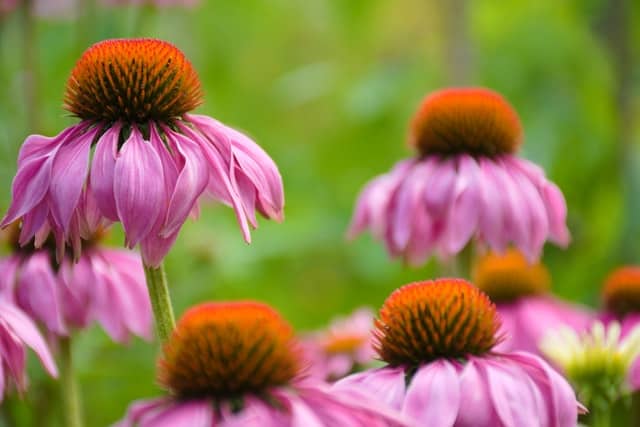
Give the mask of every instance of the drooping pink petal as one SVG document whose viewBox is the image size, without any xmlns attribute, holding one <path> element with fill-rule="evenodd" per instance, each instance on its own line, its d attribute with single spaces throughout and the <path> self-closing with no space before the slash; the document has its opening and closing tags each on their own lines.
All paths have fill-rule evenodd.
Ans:
<svg viewBox="0 0 640 427">
<path fill-rule="evenodd" d="M 96 145 L 90 172 L 90 184 L 95 196 L 97 205 L 103 216 L 113 221 L 118 221 L 118 215 L 114 192 L 114 177 L 119 137 L 121 129 L 121 125 L 116 122 L 100 137 Z"/>
<path fill-rule="evenodd" d="M 206 400 L 185 400 L 176 402 L 148 417 L 140 425 L 146 427 L 211 427 L 213 423 L 213 408 L 210 402 Z"/>
<path fill-rule="evenodd" d="M 59 268 L 58 276 L 62 306 L 65 319 L 68 325 L 77 328 L 85 328 L 91 320 L 94 289 L 97 283 L 90 264 L 86 256 L 82 256 L 76 264 L 67 259 L 63 261 Z"/>
<path fill-rule="evenodd" d="M 452 254 L 456 254 L 462 250 L 474 234 L 478 223 L 478 212 L 480 205 L 481 189 L 478 184 L 478 178 L 480 171 L 477 163 L 471 156 L 463 155 L 458 157 L 458 168 L 457 177 L 454 189 L 454 193 L 447 219 L 447 228 L 445 238 L 446 251 Z"/>
<path fill-rule="evenodd" d="M 454 191 L 456 183 L 457 173 L 455 165 L 455 159 L 449 158 L 447 159 L 440 159 L 434 169 L 426 185 L 425 200 L 426 206 L 430 215 L 434 218 L 438 218 L 443 215 L 445 215 L 454 196 Z"/>
<path fill-rule="evenodd" d="M 551 240 L 555 243 L 565 248 L 569 244 L 570 238 L 570 234 L 566 225 L 567 208 L 565 200 L 559 188 L 554 184 L 550 182 L 542 188 L 542 194 L 546 202 L 548 218 L 550 226 L 551 236 Z"/>
<path fill-rule="evenodd" d="M 403 367 L 391 368 L 393 367 L 384 367 L 351 375 L 335 383 L 333 387 L 336 391 L 353 389 L 362 391 L 372 396 L 377 400 L 386 404 L 393 409 L 400 410 L 405 398 L 405 375 Z"/>
<path fill-rule="evenodd" d="M 83 134 L 79 135 L 59 148 L 53 159 L 51 178 L 49 189 L 49 196 L 51 211 L 56 222 L 66 233 L 73 213 L 76 208 L 86 181 L 89 159 L 89 150 L 97 132 L 96 128 Z"/>
<path fill-rule="evenodd" d="M 492 170 L 493 166 L 491 160 L 483 158 L 479 160 L 480 168 L 480 172 L 478 176 L 479 184 L 481 188 L 481 202 L 479 224 L 481 238 L 488 243 L 491 248 L 500 254 L 506 250 L 508 243 L 507 233 L 505 233 L 506 224 L 505 217 L 505 197 L 501 185 Z"/>
<path fill-rule="evenodd" d="M 161 236 L 166 238 L 168 236 L 175 233 L 182 225 L 193 208 L 197 200 L 205 189 L 209 180 L 209 176 L 207 163 L 202 151 L 198 145 L 190 139 L 167 128 L 164 128 L 167 138 L 172 139 L 173 144 L 183 158 L 184 162 L 173 191 L 170 196 L 167 214 L 163 227 L 160 232 Z"/>
<path fill-rule="evenodd" d="M 47 252 L 43 251 L 33 254 L 24 260 L 18 278 L 16 289 L 16 300 L 21 308 L 38 320 L 42 321 L 50 332 L 60 335 L 67 335 L 67 329 L 63 319 L 63 311 L 60 299 L 60 288 L 51 266 L 51 261 Z"/>
<path fill-rule="evenodd" d="M 151 144 L 144 140 L 139 130 L 133 127 L 129 138 L 123 145 L 116 161 L 114 183 L 114 194 L 118 215 L 126 234 L 127 246 L 133 247 L 148 235 L 159 216 L 165 212 L 167 199 L 164 189 L 164 179 L 161 160 Z"/>
<path fill-rule="evenodd" d="M 10 327 L 15 336 L 18 338 L 34 351 L 49 374 L 54 377 L 58 375 L 55 363 L 44 340 L 32 320 L 24 313 L 12 304 L 0 299 L 0 318 L 6 325 Z"/>
<path fill-rule="evenodd" d="M 158 399 L 142 400 L 136 401 L 130 405 L 124 418 L 112 427 L 136 427 L 142 423 L 146 418 L 170 404 L 169 400 L 165 398 L 156 398 Z"/>
<path fill-rule="evenodd" d="M 460 388 L 458 376 L 456 369 L 448 360 L 438 360 L 421 367 L 417 370 L 408 387 L 402 409 L 402 413 L 417 421 L 418 425 L 448 427 L 453 426 L 460 408 Z"/>
<path fill-rule="evenodd" d="M 489 393 L 486 382 L 483 378 L 477 367 L 477 363 L 474 359 L 470 359 L 465 364 L 459 376 L 460 398 L 460 406 L 455 423 L 456 426 L 465 426 L 488 427 L 501 425 L 494 410 L 493 405 L 489 404 L 487 397 Z"/>
</svg>

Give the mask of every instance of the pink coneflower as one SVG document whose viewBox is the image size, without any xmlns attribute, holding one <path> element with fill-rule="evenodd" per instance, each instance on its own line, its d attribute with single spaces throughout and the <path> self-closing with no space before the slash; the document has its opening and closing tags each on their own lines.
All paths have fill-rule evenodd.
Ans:
<svg viewBox="0 0 640 427">
<path fill-rule="evenodd" d="M 350 373 L 363 369 L 374 360 L 375 353 L 371 345 L 371 329 L 373 325 L 374 313 L 368 308 L 360 308 L 347 317 L 338 318 L 325 330 L 319 331 L 309 335 L 303 341 L 304 346 L 307 357 L 312 363 L 310 373 L 316 377 L 332 381 L 339 379 Z"/>
<path fill-rule="evenodd" d="M 71 16 L 74 9 L 77 6 L 75 0 L 33 0 L 30 6 L 34 15 L 44 18 L 67 18 Z M 0 0 L 0 15 L 11 12 L 23 2 L 23 0 Z M 85 0 L 76 0 L 80 2 Z"/>
<path fill-rule="evenodd" d="M 355 392 L 329 393 L 323 384 L 300 380 L 303 363 L 300 352 L 293 339 L 293 330 L 276 312 L 266 305 L 254 302 L 233 302 L 229 303 L 206 303 L 193 307 L 185 313 L 164 348 L 164 353 L 158 365 L 158 380 L 170 395 L 155 400 L 138 402 L 131 406 L 124 420 L 119 423 L 120 427 L 142 426 L 146 427 L 173 426 L 205 427 L 276 426 L 282 427 L 307 426 L 350 426 L 357 427 L 406 425 L 391 411 L 387 411 Z"/>
<path fill-rule="evenodd" d="M 64 256 L 59 265 L 55 260 L 53 242 L 46 242 L 43 248 L 34 250 L 32 245 L 20 247 L 16 241 L 12 241 L 14 253 L 0 262 L 0 292 L 11 299 L 34 319 L 42 323 L 50 333 L 56 336 L 66 336 L 74 329 L 83 329 L 94 321 L 98 322 L 116 342 L 126 342 L 132 333 L 150 340 L 152 327 L 151 309 L 142 266 L 138 255 L 127 251 L 109 249 L 99 245 L 100 236 L 96 235 L 94 239 L 84 242 L 85 250 L 75 263 L 69 255 Z"/>
<path fill-rule="evenodd" d="M 349 233 L 354 236 L 369 228 L 376 237 L 384 241 L 391 256 L 403 256 L 410 264 L 421 264 L 433 254 L 447 258 L 460 252 L 473 237 L 502 253 L 511 241 L 532 260 L 538 257 L 547 238 L 563 246 L 569 242 L 569 234 L 565 225 L 566 205 L 561 191 L 545 178 L 544 172 L 536 165 L 515 155 L 522 141 L 522 128 L 516 112 L 499 94 L 486 89 L 443 89 L 426 97 L 412 122 L 409 139 L 417 154 L 415 158 L 400 161 L 390 172 L 376 178 L 366 186 L 359 197 Z"/>
<path fill-rule="evenodd" d="M 621 340 L 627 338 L 633 329 L 640 326 L 640 266 L 629 265 L 620 267 L 611 272 L 605 281 L 602 293 L 602 297 L 604 309 L 600 315 L 600 319 L 606 326 L 613 322 L 618 322 L 621 328 L 620 335 Z M 636 358 L 631 366 L 629 373 L 629 382 L 632 389 L 636 390 L 640 389 L 640 358 Z"/>
<path fill-rule="evenodd" d="M 79 252 L 80 237 L 85 237 L 94 230 L 83 230 L 83 225 L 96 223 L 95 216 L 108 221 L 121 221 L 129 248 L 140 244 L 144 264 L 157 268 L 174 242 L 183 223 L 190 214 L 197 214 L 199 197 L 206 191 L 219 201 L 233 206 L 246 242 L 250 241 L 250 227 L 257 227 L 256 210 L 266 217 L 281 220 L 283 213 L 283 191 L 281 178 L 276 166 L 269 156 L 248 137 L 207 116 L 186 114 L 202 102 L 200 82 L 191 64 L 177 48 L 164 41 L 149 39 L 101 41 L 86 51 L 73 69 L 66 88 L 65 108 L 82 120 L 51 139 L 37 135 L 28 137 L 21 149 L 18 160 L 18 170 L 13 182 L 13 197 L 11 205 L 1 225 L 5 226 L 18 219 L 22 220 L 21 242 L 26 242 L 35 236 L 52 232 L 56 238 L 59 254 L 64 251 L 65 242 L 69 243 Z"/>
<path fill-rule="evenodd" d="M 579 331 L 586 330 L 595 317 L 587 308 L 563 302 L 550 293 L 550 274 L 542 262 L 529 263 L 522 253 L 514 249 L 510 249 L 505 254 L 487 253 L 476 261 L 472 274 L 472 282 L 488 295 L 496 305 L 501 319 L 500 333 L 505 339 L 494 348 L 501 351 L 521 350 L 538 354 L 540 342 L 546 332 L 564 325 Z"/>
<path fill-rule="evenodd" d="M 15 385 L 18 391 L 22 392 L 26 389 L 27 381 L 25 372 L 26 358 L 26 347 L 30 348 L 36 353 L 47 372 L 52 376 L 57 377 L 58 373 L 55 364 L 44 340 L 33 322 L 25 313 L 4 297 L 0 297 L 0 402 L 2 401 L 6 390 L 12 381 Z"/>
<path fill-rule="evenodd" d="M 335 384 L 335 390 L 362 389 L 374 394 L 381 403 L 385 403 L 414 419 L 417 425 L 429 427 L 471 427 L 576 426 L 578 403 L 569 384 L 540 358 L 527 352 L 498 353 L 491 350 L 499 340 L 496 334 L 501 325 L 495 308 L 486 295 L 469 283 L 460 279 L 440 279 L 406 285 L 393 292 L 381 309 L 374 334 L 376 351 L 389 366 L 349 376 Z"/>
</svg>

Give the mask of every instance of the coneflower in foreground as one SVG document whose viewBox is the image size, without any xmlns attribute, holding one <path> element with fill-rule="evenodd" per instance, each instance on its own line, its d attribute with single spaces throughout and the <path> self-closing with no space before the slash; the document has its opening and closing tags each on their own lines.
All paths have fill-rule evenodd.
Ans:
<svg viewBox="0 0 640 427">
<path fill-rule="evenodd" d="M 414 265 L 422 264 L 434 253 L 446 259 L 460 252 L 473 237 L 501 253 L 511 242 L 531 260 L 538 258 L 547 239 L 564 246 L 570 241 L 566 224 L 566 203 L 559 188 L 547 180 L 542 168 L 515 155 L 521 143 L 523 131 L 516 112 L 500 95 L 490 90 L 478 88 L 442 89 L 425 97 L 411 124 L 409 142 L 416 152 L 415 158 L 400 161 L 389 173 L 377 177 L 367 185 L 359 196 L 349 233 L 352 237 L 369 228 L 374 236 L 384 241 L 391 256 L 401 256 Z"/>
<path fill-rule="evenodd" d="M 572 389 L 565 379 L 539 357 L 525 352 L 499 353 L 492 350 L 500 338 L 496 334 L 501 325 L 495 308 L 486 295 L 470 283 L 460 279 L 439 279 L 405 285 L 392 293 L 381 308 L 374 333 L 376 352 L 389 366 L 349 376 L 334 385 L 334 390 L 366 390 L 382 402 L 390 405 L 415 421 L 417 425 L 425 427 L 539 427 L 544 426 L 575 427 L 579 405 Z"/>
<path fill-rule="evenodd" d="M 115 342 L 126 343 L 131 334 L 150 339 L 152 334 L 152 312 L 139 255 L 129 251 L 106 248 L 100 244 L 104 233 L 98 232 L 89 240 L 83 242 L 85 250 L 75 263 L 71 254 L 65 254 L 58 265 L 54 255 L 55 245 L 49 238 L 40 249 L 35 249 L 32 243 L 22 246 L 18 242 L 18 229 L 12 226 L 6 235 L 12 254 L 0 261 L 0 292 L 4 293 L 35 320 L 41 323 L 52 337 L 67 337 L 75 330 L 83 329 L 93 322 L 98 322 Z"/>
<path fill-rule="evenodd" d="M 339 426 L 368 427 L 403 426 L 400 415 L 354 391 L 330 392 L 325 385 L 301 378 L 304 364 L 291 327 L 271 307 L 255 302 L 201 303 L 185 313 L 164 348 L 164 353 L 158 364 L 158 380 L 168 393 L 166 397 L 134 403 L 118 427 L 158 427 L 163 426 L 218 427 L 263 426 L 295 427 L 302 426 L 332 427 Z"/>
<path fill-rule="evenodd" d="M 27 138 L 19 152 L 17 173 L 13 181 L 11 205 L 1 224 L 5 226 L 20 219 L 22 223 L 21 243 L 52 232 L 56 239 L 59 255 L 63 254 L 65 242 L 71 244 L 79 254 L 80 237 L 88 238 L 94 230 L 84 226 L 98 223 L 95 218 L 122 222 L 128 247 L 140 246 L 145 266 L 157 267 L 172 246 L 185 219 L 198 211 L 198 199 L 206 190 L 216 199 L 233 207 L 246 242 L 250 240 L 250 227 L 257 227 L 255 210 L 269 218 L 282 219 L 284 202 L 281 177 L 275 164 L 261 148 L 245 135 L 211 118 L 187 113 L 202 103 L 201 85 L 196 72 L 180 50 L 165 41 L 149 39 L 116 39 L 97 43 L 85 52 L 74 67 L 66 87 L 65 108 L 81 120 L 52 138 L 36 135 Z"/>
<path fill-rule="evenodd" d="M 52 376 L 57 377 L 58 375 L 56 366 L 45 342 L 34 323 L 28 316 L 0 292 L 0 402 L 2 401 L 6 391 L 13 384 L 20 393 L 26 389 L 27 383 L 25 371 L 26 365 L 26 347 L 30 348 L 36 353 L 47 372 Z"/>
<path fill-rule="evenodd" d="M 589 327 L 595 316 L 587 308 L 567 303 L 553 296 L 550 291 L 551 277 L 546 267 L 540 262 L 529 263 L 522 253 L 515 249 L 511 249 L 502 255 L 490 252 L 477 259 L 472 272 L 472 282 L 491 298 L 496 305 L 501 321 L 502 326 L 499 332 L 505 339 L 494 348 L 500 351 L 522 350 L 538 354 L 540 341 L 545 333 L 562 325 L 581 331 L 585 330 Z"/>
<path fill-rule="evenodd" d="M 370 308 L 360 308 L 347 317 L 340 317 L 331 322 L 328 328 L 309 334 L 303 338 L 302 342 L 306 357 L 312 362 L 309 371 L 310 375 L 329 381 L 334 381 L 354 372 L 365 369 L 374 361 L 375 353 L 371 345 L 371 336 L 370 332 L 373 325 L 374 313 Z"/>
</svg>

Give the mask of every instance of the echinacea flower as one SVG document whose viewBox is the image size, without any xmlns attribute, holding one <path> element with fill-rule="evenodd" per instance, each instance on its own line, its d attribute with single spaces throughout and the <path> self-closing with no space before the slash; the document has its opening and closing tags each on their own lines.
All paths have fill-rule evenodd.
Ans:
<svg viewBox="0 0 640 427">
<path fill-rule="evenodd" d="M 500 335 L 504 336 L 504 340 L 496 346 L 496 350 L 502 351 L 521 350 L 538 354 L 540 341 L 547 331 L 564 325 L 579 331 L 586 330 L 595 316 L 586 308 L 564 302 L 550 294 L 551 277 L 547 269 L 541 262 L 530 263 L 517 249 L 511 249 L 501 255 L 491 252 L 483 255 L 476 261 L 472 273 L 472 282 L 488 295 L 496 305 L 501 321 Z"/>
<path fill-rule="evenodd" d="M 339 379 L 350 373 L 363 369 L 373 361 L 375 354 L 371 345 L 371 329 L 373 325 L 374 313 L 368 308 L 360 308 L 347 317 L 340 317 L 333 321 L 328 328 L 308 335 L 302 342 L 307 357 L 311 362 L 310 373 L 316 377 L 332 381 Z"/>
<path fill-rule="evenodd" d="M 10 298 L 23 310 L 46 327 L 47 331 L 55 336 L 61 337 L 69 335 L 72 330 L 85 328 L 92 322 L 98 322 L 115 342 L 125 343 L 131 334 L 150 339 L 152 326 L 151 308 L 139 255 L 128 251 L 111 249 L 101 246 L 99 242 L 101 236 L 97 234 L 92 240 L 84 241 L 85 249 L 76 263 L 68 253 L 63 257 L 60 264 L 55 261 L 54 242 L 46 241 L 43 248 L 36 249 L 31 245 L 21 246 L 17 243 L 17 231 L 10 234 L 13 253 L 0 261 L 0 293 Z"/>
<path fill-rule="evenodd" d="M 142 426 L 147 427 L 173 426 L 206 427 L 276 426 L 281 427 L 307 426 L 326 427 L 342 426 L 365 427 L 404 426 L 398 415 L 354 392 L 330 393 L 323 384 L 300 380 L 304 364 L 291 327 L 271 307 L 255 302 L 203 303 L 190 309 L 183 316 L 169 340 L 165 343 L 163 355 L 158 364 L 158 380 L 170 395 L 153 400 L 134 403 L 118 427 Z"/>
<path fill-rule="evenodd" d="M 640 327 L 635 327 L 625 338 L 621 338 L 620 323 L 612 322 L 605 327 L 601 321 L 595 321 L 590 331 L 579 333 L 569 327 L 563 327 L 549 332 L 544 338 L 541 344 L 542 351 L 562 370 L 575 387 L 581 400 L 593 411 L 609 411 L 614 402 L 631 391 L 632 387 L 628 379 L 632 363 L 640 354 Z"/>
<path fill-rule="evenodd" d="M 612 322 L 616 322 L 620 323 L 621 329 L 621 339 L 626 338 L 634 328 L 640 326 L 640 266 L 630 265 L 626 265 L 618 268 L 611 272 L 606 279 L 602 291 L 602 299 L 604 308 L 600 315 L 600 319 L 606 326 Z M 640 390 L 640 357 L 637 357 L 630 368 L 629 377 L 629 382 L 632 390 Z"/>
<path fill-rule="evenodd" d="M 415 158 L 400 161 L 391 171 L 372 180 L 359 195 L 349 232 L 352 237 L 368 228 L 376 238 L 384 241 L 390 256 L 405 258 L 410 264 L 419 265 L 435 253 L 444 259 L 458 254 L 473 237 L 499 252 L 504 251 L 511 242 L 531 260 L 538 258 L 547 239 L 563 246 L 568 245 L 569 235 L 566 225 L 566 203 L 559 188 L 549 181 L 540 167 L 515 155 L 522 141 L 523 131 L 517 114 L 504 98 L 492 91 L 479 88 L 438 90 L 425 98 L 411 124 L 409 142 L 416 151 Z"/>
<path fill-rule="evenodd" d="M 145 266 L 157 267 L 172 246 L 183 223 L 190 214 L 197 214 L 199 197 L 206 191 L 218 200 L 233 207 L 245 239 L 250 242 L 250 227 L 257 227 L 256 211 L 269 218 L 280 220 L 283 214 L 283 191 L 281 177 L 275 164 L 261 148 L 245 135 L 207 116 L 187 114 L 202 103 L 202 92 L 196 72 L 180 50 L 165 41 L 150 39 L 114 39 L 95 44 L 84 53 L 72 71 L 66 87 L 65 108 L 81 120 L 52 138 L 36 135 L 28 137 L 19 152 L 17 173 L 13 181 L 12 202 L 1 224 L 5 226 L 20 219 L 22 223 L 21 242 L 26 243 L 36 236 L 53 232 L 60 256 L 67 242 L 79 253 L 80 237 L 87 238 L 94 231 L 93 226 L 100 221 L 120 221 L 124 229 L 126 245 L 131 248 L 139 244 Z"/>
<path fill-rule="evenodd" d="M 501 325 L 495 307 L 486 295 L 473 285 L 461 279 L 440 279 L 433 281 L 418 282 L 406 285 L 394 291 L 381 308 L 374 333 L 376 353 L 389 365 L 384 367 L 349 376 L 333 385 L 335 390 L 366 390 L 381 402 L 391 405 L 423 427 L 540 427 L 544 426 L 575 427 L 577 421 L 578 405 L 573 391 L 565 379 L 539 357 L 526 352 L 499 353 L 492 350 L 500 338 L 496 335 Z"/>
<path fill-rule="evenodd" d="M 0 297 L 0 402 L 2 401 L 8 387 L 13 383 L 19 392 L 23 392 L 26 388 L 27 382 L 25 371 L 26 359 L 26 347 L 31 348 L 36 354 L 47 372 L 54 377 L 58 375 L 56 366 L 45 342 L 34 323 L 26 314 L 6 298 Z"/>
<path fill-rule="evenodd" d="M 76 0 L 33 0 L 27 4 L 24 0 L 0 0 L 0 15 L 11 12 L 17 8 L 21 4 L 30 7 L 30 12 L 39 17 L 44 18 L 67 18 L 71 16 L 73 11 L 76 6 Z"/>
</svg>

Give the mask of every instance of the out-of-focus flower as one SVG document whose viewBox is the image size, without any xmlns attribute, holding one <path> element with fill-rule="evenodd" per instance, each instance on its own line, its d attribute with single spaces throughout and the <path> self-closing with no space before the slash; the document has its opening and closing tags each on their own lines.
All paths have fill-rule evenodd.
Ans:
<svg viewBox="0 0 640 427">
<path fill-rule="evenodd" d="M 620 335 L 621 331 L 619 322 L 611 322 L 606 328 L 600 321 L 596 321 L 589 332 L 579 333 L 569 327 L 561 327 L 548 333 L 543 339 L 541 346 L 542 351 L 563 370 L 569 380 L 575 387 L 580 398 L 591 408 L 596 411 L 603 411 L 608 409 L 618 399 L 630 391 L 630 384 L 627 380 L 633 360 L 640 354 L 640 327 L 636 327 L 622 340 Z"/>
<path fill-rule="evenodd" d="M 128 247 L 140 246 L 144 263 L 156 268 L 170 249 L 187 217 L 198 213 L 198 199 L 206 191 L 223 203 L 233 206 L 245 240 L 250 242 L 250 227 L 257 227 L 256 211 L 269 218 L 282 220 L 284 199 L 281 177 L 275 164 L 261 148 L 245 135 L 209 117 L 186 114 L 202 102 L 201 87 L 196 72 L 180 50 L 167 42 L 151 39 L 118 39 L 100 42 L 87 50 L 74 67 L 66 87 L 65 108 L 82 120 L 52 138 L 36 135 L 27 138 L 19 152 L 17 173 L 13 181 L 12 202 L 1 225 L 5 226 L 17 220 L 22 220 L 21 243 L 26 245 L 35 235 L 37 244 L 50 232 L 55 236 L 59 258 L 64 251 L 65 242 L 72 245 L 76 254 L 80 253 L 80 238 L 87 239 L 103 222 L 116 221 L 122 222 Z"/>
<path fill-rule="evenodd" d="M 137 254 L 122 250 L 114 250 L 100 246 L 98 234 L 94 239 L 84 242 L 85 249 L 76 263 L 66 254 L 58 265 L 55 260 L 53 243 L 48 241 L 42 249 L 34 249 L 32 245 L 21 247 L 17 244 L 17 231 L 12 238 L 14 253 L 0 261 L 0 294 L 12 300 L 34 319 L 42 323 L 49 332 L 57 336 L 67 336 L 73 329 L 84 328 L 96 320 L 116 342 L 126 342 L 132 333 L 150 340 L 152 325 L 151 309 L 141 262 Z"/>
<path fill-rule="evenodd" d="M 374 313 L 368 308 L 362 308 L 357 310 L 348 317 L 342 317 L 334 320 L 328 328 L 311 334 L 304 339 L 302 344 L 308 360 L 311 360 L 310 374 L 316 377 L 333 381 L 364 368 L 372 362 L 375 355 L 371 344 L 371 329 L 373 325 Z"/>
<path fill-rule="evenodd" d="M 87 1 L 85 0 L 33 0 L 31 5 L 32 13 L 37 16 L 43 18 L 68 18 L 72 17 L 77 6 L 77 1 Z M 23 1 L 21 0 L 0 0 L 0 15 L 14 11 Z"/>
<path fill-rule="evenodd" d="M 566 203 L 558 187 L 546 179 L 543 169 L 515 154 L 522 140 L 522 128 L 516 112 L 500 95 L 488 89 L 443 89 L 426 97 L 411 124 L 409 142 L 418 153 L 415 158 L 400 161 L 389 173 L 377 177 L 367 185 L 359 196 L 349 232 L 352 237 L 369 228 L 375 237 L 384 241 L 391 257 L 402 256 L 411 264 L 419 265 L 435 254 L 446 259 L 460 252 L 472 238 L 476 238 L 501 253 L 511 242 L 532 261 L 538 258 L 547 239 L 565 247 L 570 240 L 566 224 Z"/>
<path fill-rule="evenodd" d="M 494 348 L 499 351 L 521 350 L 539 354 L 539 343 L 546 332 L 563 324 L 579 331 L 586 330 L 595 317 L 587 308 L 563 302 L 550 294 L 550 274 L 541 262 L 529 263 L 522 253 L 515 249 L 510 249 L 504 254 L 488 253 L 478 259 L 472 273 L 472 282 L 488 295 L 496 305 L 501 319 L 500 333 L 505 339 Z"/>
<path fill-rule="evenodd" d="M 56 378 L 58 374 L 55 364 L 44 340 L 31 319 L 10 301 L 0 296 L 0 403 L 11 381 L 20 393 L 26 389 L 27 381 L 25 372 L 26 358 L 26 347 L 30 348 L 36 353 L 47 372 Z"/>
<path fill-rule="evenodd" d="M 376 352 L 389 366 L 349 376 L 333 385 L 335 390 L 366 390 L 382 402 L 410 417 L 420 426 L 457 427 L 469 427 L 576 426 L 578 405 L 573 391 L 565 379 L 540 358 L 527 352 L 498 353 L 491 350 L 500 339 L 496 334 L 500 326 L 496 309 L 487 296 L 470 283 L 460 279 L 440 279 L 433 281 L 412 283 L 396 290 L 385 302 L 376 321 L 375 344 Z"/>
<path fill-rule="evenodd" d="M 633 329 L 640 325 L 640 266 L 629 265 L 618 268 L 611 272 L 605 281 L 602 291 L 602 297 L 604 308 L 600 315 L 600 320 L 606 325 L 612 322 L 619 322 L 621 326 L 621 338 L 626 338 Z M 630 370 L 628 379 L 632 390 L 640 390 L 640 356 L 633 363 Z"/>
<path fill-rule="evenodd" d="M 205 427 L 276 426 L 282 427 L 307 426 L 327 427 L 342 426 L 366 427 L 403 426 L 400 416 L 356 392 L 329 393 L 324 383 L 301 380 L 300 375 L 304 364 L 291 327 L 271 307 L 255 302 L 232 302 L 228 303 L 205 303 L 192 308 L 185 313 L 164 348 L 164 353 L 158 365 L 158 380 L 169 391 L 169 396 L 133 404 L 124 419 L 117 425 L 121 427 L 142 426 L 146 427 L 173 426 Z"/>
</svg>

